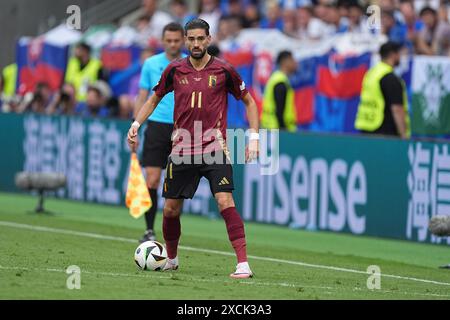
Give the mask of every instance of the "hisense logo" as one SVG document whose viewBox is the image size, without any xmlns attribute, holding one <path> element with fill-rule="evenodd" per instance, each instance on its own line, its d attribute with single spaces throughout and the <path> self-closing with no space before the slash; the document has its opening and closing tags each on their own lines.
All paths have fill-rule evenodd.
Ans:
<svg viewBox="0 0 450 320">
<path fill-rule="evenodd" d="M 303 156 L 293 157 L 287 154 L 279 154 L 279 169 L 275 175 L 262 176 L 258 174 L 258 166 L 248 166 L 244 168 L 244 184 L 245 196 L 243 200 L 243 217 L 248 220 L 284 225 L 289 224 L 296 228 L 306 228 L 310 230 L 329 230 L 339 232 L 347 230 L 354 234 L 363 234 L 366 230 L 366 206 L 368 202 L 368 183 L 364 164 L 360 161 L 347 161 L 343 159 L 334 159 L 328 160 L 319 157 L 307 159 Z"/>
</svg>

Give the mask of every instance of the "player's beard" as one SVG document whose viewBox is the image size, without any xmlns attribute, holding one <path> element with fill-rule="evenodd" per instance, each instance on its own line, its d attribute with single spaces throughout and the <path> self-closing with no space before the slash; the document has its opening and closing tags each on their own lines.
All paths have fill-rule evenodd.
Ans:
<svg viewBox="0 0 450 320">
<path fill-rule="evenodd" d="M 207 51 L 206 49 L 205 49 L 200 52 L 193 53 L 195 52 L 193 51 L 191 51 L 190 54 L 192 58 L 198 60 L 202 59 L 205 55 Z"/>
</svg>

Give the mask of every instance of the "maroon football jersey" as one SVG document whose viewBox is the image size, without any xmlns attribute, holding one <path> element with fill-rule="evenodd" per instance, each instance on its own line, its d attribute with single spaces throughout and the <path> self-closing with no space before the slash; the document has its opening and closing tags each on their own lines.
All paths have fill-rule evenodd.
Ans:
<svg viewBox="0 0 450 320">
<path fill-rule="evenodd" d="M 211 58 L 205 67 L 199 71 L 195 70 L 188 57 L 177 60 L 169 64 L 163 73 L 159 82 L 153 89 L 158 97 L 162 97 L 169 92 L 174 91 L 175 102 L 174 109 L 174 132 L 172 136 L 173 142 L 172 154 L 178 154 L 188 155 L 206 153 L 221 149 L 226 150 L 226 138 L 228 95 L 229 92 L 238 100 L 242 99 L 248 92 L 242 79 L 233 67 L 225 61 L 211 56 Z"/>
</svg>

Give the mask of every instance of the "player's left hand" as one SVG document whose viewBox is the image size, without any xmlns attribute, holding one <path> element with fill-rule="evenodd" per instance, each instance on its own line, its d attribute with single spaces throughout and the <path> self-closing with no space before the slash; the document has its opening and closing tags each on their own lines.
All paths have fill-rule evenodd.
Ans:
<svg viewBox="0 0 450 320">
<path fill-rule="evenodd" d="M 250 140 L 248 145 L 246 149 L 246 161 L 247 163 L 257 159 L 259 155 L 259 140 Z"/>
</svg>

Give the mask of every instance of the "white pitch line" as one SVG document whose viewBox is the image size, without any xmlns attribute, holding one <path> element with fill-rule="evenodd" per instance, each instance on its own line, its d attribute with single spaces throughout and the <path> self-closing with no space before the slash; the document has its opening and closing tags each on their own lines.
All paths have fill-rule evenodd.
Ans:
<svg viewBox="0 0 450 320">
<path fill-rule="evenodd" d="M 17 223 L 5 221 L 0 221 L 0 226 L 3 226 L 30 230 L 63 234 L 100 239 L 136 243 L 136 240 L 128 238 L 104 235 L 100 234 L 76 231 L 65 229 L 60 229 L 47 227 Z M 280 263 L 302 266 L 307 267 L 352 273 L 362 274 L 367 275 L 368 273 L 364 271 L 346 268 L 331 266 L 313 264 L 296 261 L 249 255 L 249 258 L 256 260 Z M 382 274 L 382 277 L 399 279 L 404 280 L 427 283 L 446 286 L 450 286 L 450 283 L 418 278 L 394 275 L 386 274 Z M 235 256 L 234 253 L 207 249 L 197 248 L 186 246 L 179 246 L 180 249 L 197 252 L 208 253 L 230 256 Z"/>
<path fill-rule="evenodd" d="M 140 278 L 163 279 L 169 280 L 173 277 L 169 275 L 160 275 L 156 272 L 150 273 L 150 272 L 141 275 L 137 274 L 121 273 L 97 272 L 87 271 L 83 269 L 80 273 L 84 274 L 99 275 L 103 276 L 122 277 L 136 277 Z M 337 289 L 333 287 L 321 286 L 314 286 L 306 285 L 298 283 L 293 283 L 275 282 L 271 283 L 255 281 L 240 281 L 237 283 L 240 283 L 248 285 L 280 287 L 290 287 L 295 288 L 300 287 L 304 288 L 321 289 L 332 289 L 330 290 Z M 4 266 L 0 265 L 0 270 L 24 270 L 22 271 L 48 272 L 65 273 L 65 270 L 61 269 L 53 268 L 40 268 L 18 267 L 12 267 Z M 238 282 L 231 280 L 225 280 L 203 279 L 192 275 L 188 276 L 196 279 L 194 280 L 199 282 L 218 283 L 222 283 L 233 284 Z M 179 280 L 187 280 L 181 278 Z M 173 274 L 171 274 L 177 276 L 179 275 Z"/>
<path fill-rule="evenodd" d="M 271 283 L 252 281 L 241 281 L 239 283 L 254 286 L 252 285 L 261 286 L 269 286 L 274 287 L 278 286 L 285 287 L 300 288 L 323 289 L 337 291 L 341 291 L 343 288 L 335 287 L 313 286 L 300 284 L 288 283 Z M 82 273 L 85 274 L 106 276 L 119 277 L 145 278 L 170 280 L 173 276 L 166 276 L 149 273 L 140 275 L 138 274 L 118 273 L 98 272 L 94 272 L 83 270 Z M 41 272 L 46 272 L 65 273 L 66 270 L 54 268 L 40 268 L 18 267 L 8 267 L 0 265 L 0 270 L 17 270 Z M 398 294 L 416 296 L 426 296 L 450 298 L 450 295 L 447 295 L 428 293 L 397 291 L 396 292 L 384 290 L 375 290 L 376 293 Z M 196 279 L 194 281 L 212 283 L 222 283 L 233 284 L 237 281 L 216 280 L 210 279 L 204 279 L 191 275 L 190 277 Z M 355 287 L 351 291 L 355 292 L 356 291 L 360 292 L 364 289 Z M 334 294 L 333 292 L 327 291 L 321 293 Z M 182 278 L 179 280 L 187 280 Z"/>
</svg>

